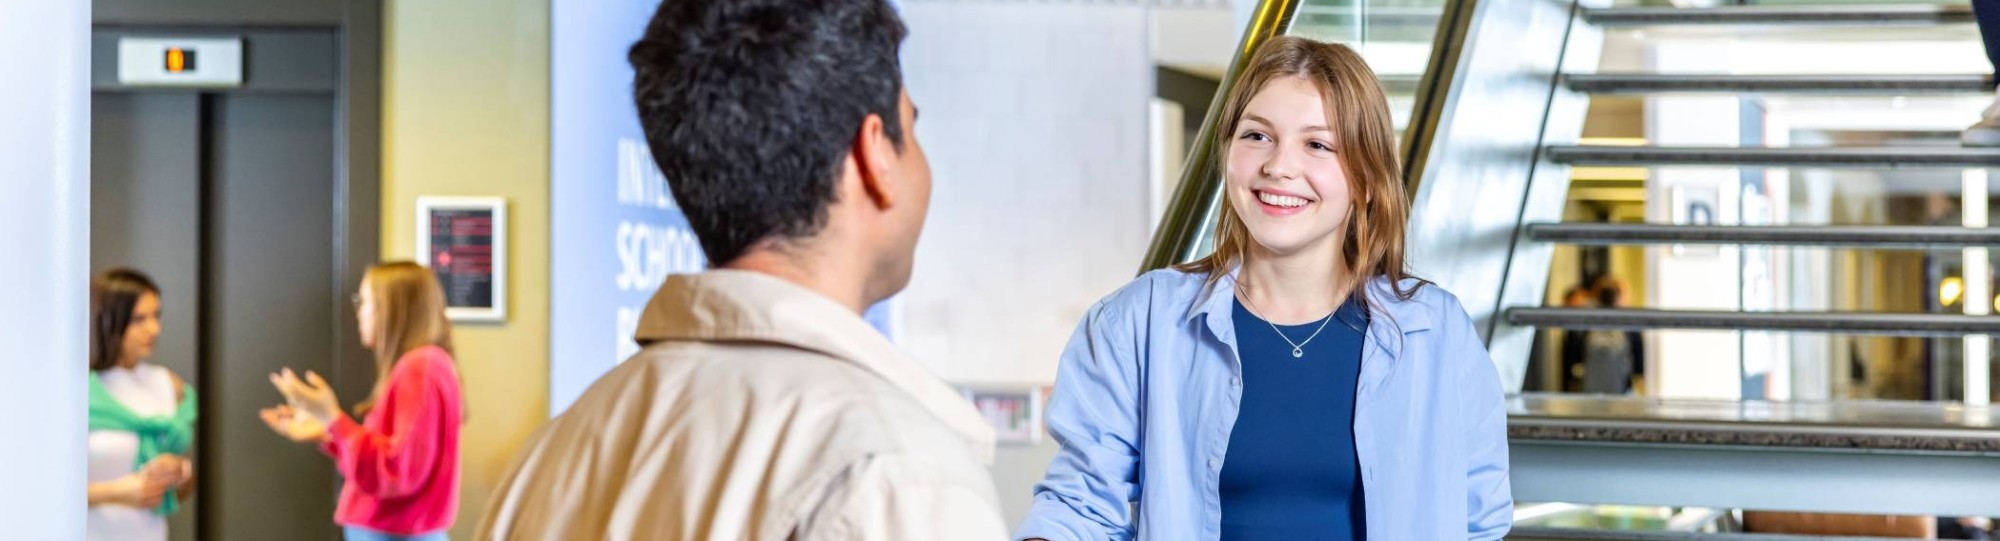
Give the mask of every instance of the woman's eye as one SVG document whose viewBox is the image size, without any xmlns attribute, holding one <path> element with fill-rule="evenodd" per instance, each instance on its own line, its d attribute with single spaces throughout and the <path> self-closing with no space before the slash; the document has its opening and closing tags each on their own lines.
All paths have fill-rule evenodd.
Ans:
<svg viewBox="0 0 2000 541">
<path fill-rule="evenodd" d="M 1315 141 L 1309 143 L 1309 147 L 1315 150 L 1330 151 L 1334 151 L 1331 147 L 1321 142 Z"/>
<path fill-rule="evenodd" d="M 1252 131 L 1254 132 L 1247 132 L 1240 137 L 1239 139 L 1255 141 L 1267 141 L 1269 137 L 1262 133 Z"/>
</svg>

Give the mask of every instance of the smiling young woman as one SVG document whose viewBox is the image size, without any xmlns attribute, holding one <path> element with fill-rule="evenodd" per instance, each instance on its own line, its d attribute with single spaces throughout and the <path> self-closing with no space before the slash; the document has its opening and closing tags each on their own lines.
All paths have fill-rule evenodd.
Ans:
<svg viewBox="0 0 2000 541">
<path fill-rule="evenodd" d="M 1215 539 L 1242 541 L 1289 539 L 1501 539 L 1511 526 L 1511 510 L 1502 387 L 1471 321 L 1453 294 L 1405 272 L 1403 239 L 1409 214 L 1390 116 L 1380 83 L 1358 54 L 1344 46 L 1285 36 L 1263 44 L 1222 105 L 1231 140 L 1221 151 L 1227 202 L 1220 211 L 1215 253 L 1187 265 L 1148 273 L 1091 308 L 1063 354 L 1046 420 L 1061 449 L 1036 491 L 1034 506 L 1015 538 L 1059 541 Z"/>
</svg>

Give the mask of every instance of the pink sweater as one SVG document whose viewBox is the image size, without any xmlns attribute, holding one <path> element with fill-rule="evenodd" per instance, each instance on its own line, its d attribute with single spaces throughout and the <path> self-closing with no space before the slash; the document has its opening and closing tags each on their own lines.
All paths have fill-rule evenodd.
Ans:
<svg viewBox="0 0 2000 541">
<path fill-rule="evenodd" d="M 460 468 L 458 446 L 463 413 L 460 381 L 449 353 L 438 347 L 424 347 L 404 354 L 393 368 L 382 397 L 360 425 L 343 415 L 328 428 L 329 441 L 321 447 L 334 461 L 345 482 L 335 514 L 335 522 L 344 526 L 356 526 L 396 535 L 419 535 L 449 529 L 457 513 Z"/>
</svg>

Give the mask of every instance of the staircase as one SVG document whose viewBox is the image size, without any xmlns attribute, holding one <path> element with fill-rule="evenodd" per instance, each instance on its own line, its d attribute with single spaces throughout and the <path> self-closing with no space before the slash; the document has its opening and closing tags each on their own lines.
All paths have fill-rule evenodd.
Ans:
<svg viewBox="0 0 2000 541">
<path fill-rule="evenodd" d="M 1535 244 L 1606 245 L 1714 245 L 1978 251 L 2000 244 L 2000 230 L 1941 226 L 1762 226 L 1570 223 L 1531 221 L 1522 225 L 1522 241 Z M 1576 329 L 1729 329 L 1907 336 L 1954 337 L 2000 333 L 2000 319 L 1984 315 L 1765 311 L 1746 313 L 1634 309 L 1578 309 L 1541 307 L 1537 304 L 1504 306 L 1504 321 L 1513 326 Z M 1955 146 L 1897 147 L 1705 147 L 1545 145 L 1540 158 L 1557 166 L 1711 166 L 1757 168 L 1949 168 L 2000 168 L 2000 149 L 1974 149 Z M 1564 73 L 1559 82 L 1567 90 L 1584 96 L 1673 94 L 1748 95 L 1879 95 L 1992 94 L 1993 80 L 1989 75 L 1726 75 L 1642 73 Z M 1593 27 L 1758 26 L 1892 25 L 1929 26 L 1970 23 L 1973 19 L 1968 6 L 1904 5 L 1872 6 L 1842 5 L 1834 6 L 1723 7 L 1699 9 L 1671 8 L 1582 8 L 1577 18 Z"/>
<path fill-rule="evenodd" d="M 1842 248 L 1956 249 L 2000 245 L 2000 230 L 1951 227 L 1724 226 L 1577 224 L 1527 223 L 1524 234 L 1530 242 L 1586 245 L 1697 244 L 1803 246 Z M 1541 153 L 1550 163 L 1573 166 L 1709 166 L 1823 168 L 2000 168 L 2000 150 L 1950 147 L 1777 147 L 1707 148 L 1644 146 L 1556 146 L 1546 146 Z M 1513 306 L 1505 313 L 1510 324 L 1572 328 L 1734 328 L 1737 323 L 1753 323 L 1763 330 L 1946 336 L 2000 332 L 2000 318 L 1902 314 L 1765 312 L 1754 314 L 1682 313 L 1660 310 L 1580 310 Z M 1906 75 L 1854 76 L 1634 74 L 1564 74 L 1560 81 L 1571 91 L 1593 96 L 1665 93 L 1750 94 L 1991 94 L 1994 83 L 1989 75 Z M 1965 6 L 1814 6 L 1806 7 L 1630 8 L 1582 9 L 1580 19 L 1598 27 L 1686 25 L 1936 25 L 1971 23 L 1971 11 Z"/>
<path fill-rule="evenodd" d="M 1966 482 L 2000 473 L 2000 429 L 1985 402 L 1985 363 L 1968 363 L 1970 404 L 1840 401 L 1810 403 L 1713 401 L 1534 395 L 1516 398 L 1509 424 L 1515 456 L 1517 498 L 1869 513 L 1989 515 L 2000 512 L 2000 495 L 1985 482 Z M 1866 226 L 1574 223 L 1535 218 L 1525 211 L 1509 258 L 1546 258 L 1552 245 L 1605 246 L 1631 245 L 1750 246 L 1957 251 L 1984 262 L 1987 247 L 2000 246 L 2000 229 L 1985 229 L 1982 215 L 1961 226 Z M 1752 311 L 1542 307 L 1537 287 L 1534 295 L 1504 294 L 1495 325 L 1496 339 L 1511 329 L 1719 330 L 1949 338 L 1983 342 L 2000 331 L 2000 319 L 1977 309 L 1964 314 L 1767 310 Z M 1587 146 L 1549 143 L 1566 138 L 1546 133 L 1538 145 L 1535 183 L 1565 176 L 1570 166 L 1834 169 L 1979 169 L 2000 167 L 2000 150 L 1956 146 Z M 1756 75 L 1673 73 L 1594 73 L 1565 71 L 1557 76 L 1558 96 L 1828 96 L 1991 95 L 1994 81 L 1987 75 Z M 1971 23 L 1970 9 L 1960 6 L 1871 6 L 1867 5 L 1691 8 L 1583 8 L 1576 11 L 1573 36 L 1615 27 L 1807 26 L 1933 26 Z M 1596 535 L 1528 530 L 1515 539 L 1613 539 Z M 1509 271 L 1546 275 L 1546 263 L 1510 261 Z M 1964 208 L 1984 214 L 1984 186 Z"/>
</svg>

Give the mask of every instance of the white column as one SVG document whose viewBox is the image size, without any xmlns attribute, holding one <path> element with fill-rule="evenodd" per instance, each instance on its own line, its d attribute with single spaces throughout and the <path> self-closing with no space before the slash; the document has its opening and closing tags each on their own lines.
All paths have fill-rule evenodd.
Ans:
<svg viewBox="0 0 2000 541">
<path fill-rule="evenodd" d="M 86 431 L 86 316 L 89 243 L 89 1 L 0 0 L 0 51 L 9 51 L 6 84 L 0 84 L 0 179 L 0 266 L 0 367 L 0 432 L 9 436 L 0 451 L 0 506 L 7 518 L 4 536 L 10 539 L 80 539 L 84 538 Z"/>
<path fill-rule="evenodd" d="M 1670 398 L 1740 400 L 1744 370 L 1741 332 L 1722 330 L 1653 330 L 1654 346 L 1648 353 L 1649 371 L 1646 377 L 1652 396 Z M 1740 311 L 1740 277 L 1742 249 L 1734 246 L 1675 245 L 1648 248 L 1648 299 L 1657 307 L 1688 310 Z M 1648 222 L 1695 225 L 1740 225 L 1741 172 L 1732 167 L 1674 167 L 1652 169 L 1646 182 Z M 1724 96 L 1665 96 L 1646 100 L 1646 131 L 1649 144 L 1734 147 L 1742 143 L 1739 121 L 1742 111 L 1739 98 Z M 1732 43 L 1713 41 L 1671 41 L 1652 45 L 1647 67 L 1661 72 L 1717 70 L 1717 58 L 1729 58 Z"/>
<path fill-rule="evenodd" d="M 1989 249 L 1982 246 L 1963 248 L 1962 269 L 1965 288 L 1962 304 L 1964 315 L 1987 315 L 1992 313 L 1994 300 L 1989 267 Z M 1964 335 L 1963 359 L 1964 399 L 1968 405 L 1986 405 L 1989 401 L 1989 362 L 1993 337 L 1983 334 Z M 1969 228 L 1984 228 L 1988 226 L 1988 170 L 1981 168 L 1971 168 L 1962 171 L 1962 226 Z"/>
</svg>

